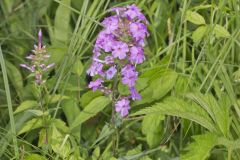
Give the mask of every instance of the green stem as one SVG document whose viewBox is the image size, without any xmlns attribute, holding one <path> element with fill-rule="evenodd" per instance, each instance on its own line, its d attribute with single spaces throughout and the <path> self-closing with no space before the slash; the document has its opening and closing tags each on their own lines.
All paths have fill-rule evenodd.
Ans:
<svg viewBox="0 0 240 160">
<path fill-rule="evenodd" d="M 231 146 L 229 149 L 228 147 L 228 159 L 226 160 L 231 160 L 232 150 Z"/>
<path fill-rule="evenodd" d="M 112 114 L 111 118 L 112 126 L 114 129 L 114 133 L 112 137 L 112 143 L 113 155 L 116 156 L 117 156 L 118 140 L 118 129 L 116 125 L 115 124 L 115 107 L 116 97 L 116 93 L 118 81 L 118 76 L 115 76 L 112 89 Z M 117 70 L 120 70 L 119 69 L 119 67 L 117 67 Z M 118 73 L 119 71 L 116 72 Z"/>
<path fill-rule="evenodd" d="M 44 98 L 44 94 L 43 92 L 45 91 L 48 97 L 48 92 L 46 86 L 44 84 L 39 86 L 39 91 L 40 95 L 39 96 L 39 100 L 38 102 L 41 109 L 43 113 L 42 117 L 43 123 L 43 127 L 45 128 L 46 132 L 46 136 L 45 143 L 43 144 L 48 144 L 48 131 L 47 118 L 45 111 L 49 110 L 48 109 L 48 100 L 46 100 L 45 105 L 46 105 L 44 108 L 44 102 L 43 104 Z"/>
</svg>

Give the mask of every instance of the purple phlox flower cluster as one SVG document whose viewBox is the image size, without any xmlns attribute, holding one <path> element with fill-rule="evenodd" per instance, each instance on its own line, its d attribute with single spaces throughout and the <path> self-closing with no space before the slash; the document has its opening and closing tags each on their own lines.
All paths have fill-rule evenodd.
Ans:
<svg viewBox="0 0 240 160">
<path fill-rule="evenodd" d="M 46 46 L 43 46 L 42 43 L 42 32 L 43 31 L 39 30 L 38 35 L 38 45 L 34 45 L 34 50 L 32 50 L 32 54 L 29 55 L 25 58 L 29 60 L 30 60 L 31 65 L 24 64 L 20 64 L 20 66 L 27 69 L 34 74 L 35 78 L 35 82 L 38 86 L 39 85 L 43 84 L 46 80 L 43 79 L 43 76 L 44 72 L 45 72 L 51 68 L 54 67 L 55 64 L 54 63 L 50 64 L 46 64 L 47 61 L 50 57 L 46 50 Z"/>
<path fill-rule="evenodd" d="M 123 84 L 128 86 L 131 95 L 127 96 L 117 95 L 118 98 L 117 98 L 115 106 L 115 110 L 123 117 L 127 116 L 129 112 L 130 106 L 130 99 L 135 100 L 140 100 L 141 97 L 136 88 L 136 82 L 138 78 L 138 73 L 136 69 L 136 65 L 143 63 L 145 59 L 144 50 L 145 43 L 145 39 L 149 34 L 147 30 L 147 25 L 148 23 L 144 15 L 137 6 L 133 4 L 125 7 L 117 7 L 110 10 L 114 13 L 112 16 L 106 18 L 101 22 L 104 28 L 98 35 L 94 46 L 93 53 L 93 61 L 91 65 L 87 71 L 88 75 L 95 77 L 93 81 L 90 82 L 88 87 L 94 91 L 99 90 L 103 92 L 108 94 L 115 91 L 113 90 L 115 89 L 104 86 L 104 83 L 114 79 L 116 82 L 115 76 Z M 112 97 L 114 99 L 117 97 Z"/>
</svg>

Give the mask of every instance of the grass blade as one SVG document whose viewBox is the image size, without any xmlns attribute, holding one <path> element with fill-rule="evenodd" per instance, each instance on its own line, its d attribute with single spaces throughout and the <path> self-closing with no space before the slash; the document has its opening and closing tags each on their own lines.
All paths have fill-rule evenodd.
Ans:
<svg viewBox="0 0 240 160">
<path fill-rule="evenodd" d="M 18 160 L 19 155 L 17 141 L 16 134 L 16 130 L 14 121 L 13 112 L 12 106 L 11 97 L 10 91 L 9 84 L 7 76 L 6 68 L 2 52 L 1 45 L 0 47 L 0 62 L 2 70 L 4 83 L 6 94 L 7 101 L 9 114 L 10 119 L 11 129 L 13 141 L 15 156 Z"/>
</svg>

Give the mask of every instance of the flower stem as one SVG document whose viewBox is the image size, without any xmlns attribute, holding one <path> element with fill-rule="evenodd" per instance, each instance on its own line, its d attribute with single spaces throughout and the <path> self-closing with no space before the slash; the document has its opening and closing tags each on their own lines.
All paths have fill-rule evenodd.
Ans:
<svg viewBox="0 0 240 160">
<path fill-rule="evenodd" d="M 44 93 L 43 93 L 45 90 L 47 95 L 48 93 L 46 89 L 46 85 L 45 87 L 43 84 L 39 86 L 39 94 L 40 92 L 39 99 L 39 105 L 42 111 L 43 115 L 42 114 L 43 127 L 44 127 L 46 131 L 46 135 L 44 143 L 45 144 L 47 145 L 48 143 L 48 129 L 47 122 L 47 118 L 45 114 L 46 114 L 45 111 L 45 109 L 47 110 L 47 105 L 49 105 L 45 103 L 46 107 L 46 108 L 45 108 L 43 103 L 44 99 L 43 100 Z"/>
<path fill-rule="evenodd" d="M 114 129 L 114 133 L 112 137 L 112 143 L 113 155 L 116 156 L 117 156 L 118 140 L 118 129 L 116 125 L 115 110 L 116 94 L 117 87 L 118 81 L 118 76 L 117 76 L 118 74 L 117 73 L 115 77 L 114 80 L 112 90 L 112 114 L 111 118 L 112 126 Z M 119 71 L 118 67 L 119 68 L 118 66 L 117 68 L 118 72 L 116 73 L 120 72 Z"/>
<path fill-rule="evenodd" d="M 228 159 L 226 160 L 231 160 L 232 150 L 232 148 L 228 148 Z"/>
</svg>

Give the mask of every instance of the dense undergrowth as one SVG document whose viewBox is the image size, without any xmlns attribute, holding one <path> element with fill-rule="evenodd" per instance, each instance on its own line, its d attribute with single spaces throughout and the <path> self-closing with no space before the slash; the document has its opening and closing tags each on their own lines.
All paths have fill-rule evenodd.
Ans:
<svg viewBox="0 0 240 160">
<path fill-rule="evenodd" d="M 240 108 L 239 93 L 240 71 L 239 67 L 240 59 L 239 53 L 240 47 L 240 0 L 136 0 L 104 0 L 1 0 L 0 5 L 0 61 L 1 65 L 0 82 L 0 160 L 16 159 L 25 160 L 63 159 L 76 160 L 88 159 L 95 160 L 108 160 L 112 159 L 129 160 L 137 159 L 146 160 L 154 159 L 169 160 L 202 160 L 206 159 L 215 160 L 240 160 Z M 100 91 L 93 92 L 87 87 L 92 78 L 86 73 L 92 62 L 93 48 L 98 34 L 103 28 L 102 21 L 105 17 L 110 15 L 110 9 L 118 6 L 123 7 L 135 3 L 145 15 L 148 21 L 148 29 L 149 35 L 146 39 L 144 48 L 146 60 L 142 64 L 137 66 L 138 76 L 136 87 L 143 99 L 129 103 L 131 107 L 129 116 L 113 118 L 117 113 L 112 112 L 112 101 Z M 34 44 L 38 44 L 37 32 L 42 29 L 42 42 L 51 56 L 46 63 L 55 65 L 43 74 L 46 81 L 42 87 L 36 85 L 33 75 L 19 65 L 30 63 L 25 57 L 30 54 Z M 122 95 L 129 95 L 128 88 L 120 83 L 115 88 Z"/>
</svg>

